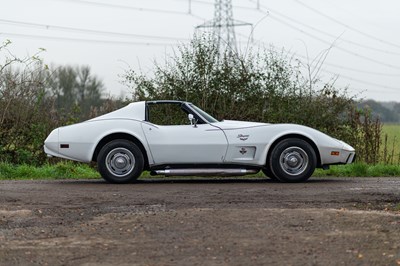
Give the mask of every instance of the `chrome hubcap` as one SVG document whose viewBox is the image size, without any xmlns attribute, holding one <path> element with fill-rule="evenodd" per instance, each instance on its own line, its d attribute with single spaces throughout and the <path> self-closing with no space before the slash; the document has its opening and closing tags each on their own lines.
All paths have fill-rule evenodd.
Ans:
<svg viewBox="0 0 400 266">
<path fill-rule="evenodd" d="M 284 172 L 290 175 L 298 175 L 304 172 L 306 169 L 309 163 L 309 158 L 307 154 L 304 150 L 299 147 L 290 147 L 286 149 L 285 149 L 280 156 L 280 165 Z"/>
<path fill-rule="evenodd" d="M 114 175 L 119 177 L 123 177 L 126 176 L 132 172 L 135 166 L 135 158 L 131 151 L 125 148 L 115 148 L 107 154 L 105 162 L 106 162 L 106 166 L 108 170 L 109 171 Z"/>
</svg>

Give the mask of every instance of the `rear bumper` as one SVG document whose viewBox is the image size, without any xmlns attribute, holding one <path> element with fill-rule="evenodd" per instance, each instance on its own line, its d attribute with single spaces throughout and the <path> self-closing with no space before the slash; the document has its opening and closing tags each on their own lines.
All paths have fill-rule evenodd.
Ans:
<svg viewBox="0 0 400 266">
<path fill-rule="evenodd" d="M 56 158 L 59 154 L 59 128 L 55 129 L 49 134 L 44 143 L 44 152 L 49 156 L 56 156 Z"/>
</svg>

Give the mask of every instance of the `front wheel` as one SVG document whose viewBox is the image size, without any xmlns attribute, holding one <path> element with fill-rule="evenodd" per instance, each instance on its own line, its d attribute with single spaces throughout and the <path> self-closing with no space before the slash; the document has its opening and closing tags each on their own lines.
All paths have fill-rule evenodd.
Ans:
<svg viewBox="0 0 400 266">
<path fill-rule="evenodd" d="M 273 175 L 279 180 L 283 182 L 299 182 L 306 181 L 313 173 L 316 167 L 317 160 L 315 151 L 309 143 L 301 139 L 293 138 L 289 138 L 281 141 L 274 147 L 269 158 L 268 165 Z"/>
<path fill-rule="evenodd" d="M 106 144 L 99 152 L 97 162 L 99 171 L 103 178 L 107 181 L 111 183 L 128 183 L 132 182 L 138 178 L 141 174 L 143 170 L 144 162 L 144 158 L 142 153 L 138 146 L 132 142 L 127 140 L 120 139 L 114 140 Z"/>
</svg>

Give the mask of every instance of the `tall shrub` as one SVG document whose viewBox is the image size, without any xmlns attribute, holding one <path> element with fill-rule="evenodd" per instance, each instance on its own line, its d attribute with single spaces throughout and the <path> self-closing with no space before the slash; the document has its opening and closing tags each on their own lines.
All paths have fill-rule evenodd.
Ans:
<svg viewBox="0 0 400 266">
<path fill-rule="evenodd" d="M 9 49 L 11 42 L 6 40 L 0 47 L 0 93 L 0 161 L 18 164 L 24 163 L 31 164 L 41 164 L 47 161 L 43 149 L 43 142 L 52 129 L 62 125 L 78 122 L 114 109 L 121 105 L 120 101 L 107 100 L 101 99 L 102 84 L 95 76 L 91 75 L 89 67 L 75 68 L 67 66 L 51 71 L 42 62 L 38 54 L 24 58 L 20 58 L 12 54 Z M 70 84 L 65 80 L 71 77 Z"/>
<path fill-rule="evenodd" d="M 8 161 L 18 163 L 39 163 L 44 160 L 42 145 L 44 140 L 53 124 L 55 112 L 52 108 L 52 102 L 46 98 L 45 81 L 45 76 L 46 68 L 37 56 L 23 58 L 19 58 L 13 55 L 8 49 L 10 42 L 6 41 L 0 48 L 0 53 L 4 60 L 0 65 L 0 161 Z"/>
<path fill-rule="evenodd" d="M 318 78 L 310 79 L 309 73 L 304 74 L 304 69 L 292 55 L 271 48 L 249 53 L 245 56 L 239 55 L 232 56 L 232 52 L 228 51 L 221 54 L 212 37 L 204 36 L 197 36 L 187 45 L 181 45 L 165 64 L 155 63 L 155 71 L 151 77 L 131 69 L 125 73 L 125 83 L 133 92 L 133 100 L 176 99 L 190 101 L 204 109 L 219 119 L 249 120 L 273 123 L 297 123 L 316 128 L 330 135 L 347 141 L 352 145 L 371 151 L 376 149 L 380 142 L 379 135 L 370 135 L 376 125 L 371 122 L 370 117 L 359 114 L 359 119 L 355 122 L 355 102 L 352 96 L 348 95 L 346 89 L 339 89 L 334 86 L 335 79 L 327 83 L 323 83 Z M 377 162 L 376 157 L 366 157 L 368 153 L 363 151 L 361 158 L 368 162 Z M 364 143 L 370 143 L 368 148 L 363 147 Z"/>
</svg>

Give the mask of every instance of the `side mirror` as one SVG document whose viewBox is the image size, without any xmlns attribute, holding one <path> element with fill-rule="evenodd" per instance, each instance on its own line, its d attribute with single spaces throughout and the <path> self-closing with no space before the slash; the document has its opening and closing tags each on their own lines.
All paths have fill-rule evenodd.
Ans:
<svg viewBox="0 0 400 266">
<path fill-rule="evenodd" d="M 188 114 L 188 118 L 192 126 L 196 128 L 197 126 L 197 119 L 194 118 L 193 114 Z"/>
</svg>

